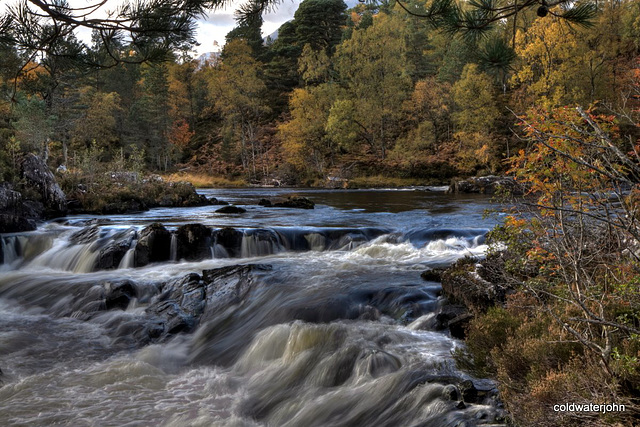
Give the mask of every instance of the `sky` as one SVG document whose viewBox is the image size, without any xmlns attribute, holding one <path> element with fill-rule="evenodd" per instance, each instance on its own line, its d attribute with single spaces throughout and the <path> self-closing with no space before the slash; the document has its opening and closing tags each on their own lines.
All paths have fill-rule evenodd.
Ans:
<svg viewBox="0 0 640 427">
<path fill-rule="evenodd" d="M 238 5 L 242 2 L 238 0 L 233 0 L 227 8 L 212 12 L 205 18 L 198 20 L 197 40 L 200 45 L 195 48 L 198 55 L 207 52 L 214 51 L 214 41 L 218 42 L 221 47 L 224 43 L 226 34 L 235 26 L 234 12 Z M 264 15 L 263 34 L 265 37 L 272 33 L 284 23 L 292 18 L 301 0 L 282 0 L 280 4 L 272 11 Z M 95 4 L 100 0 L 68 0 L 71 7 L 85 7 L 91 4 Z M 78 31 L 78 37 L 85 42 L 89 42 L 91 33 L 90 30 L 82 29 Z M 122 3 L 120 0 L 107 0 L 104 9 L 115 9 L 116 6 Z M 3 13 L 8 4 L 14 4 L 16 0 L 0 0 L 0 9 Z M 96 17 L 100 17 L 99 13 Z"/>
</svg>

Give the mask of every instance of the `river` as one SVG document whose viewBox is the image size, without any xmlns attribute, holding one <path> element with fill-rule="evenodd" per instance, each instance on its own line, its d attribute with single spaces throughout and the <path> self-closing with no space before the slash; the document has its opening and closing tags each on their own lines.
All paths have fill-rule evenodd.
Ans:
<svg viewBox="0 0 640 427">
<path fill-rule="evenodd" d="M 464 256 L 482 256 L 486 248 L 483 237 L 497 219 L 482 215 L 491 205 L 487 197 L 446 195 L 437 189 L 377 190 L 299 190 L 276 188 L 258 189 L 201 190 L 205 194 L 246 208 L 243 214 L 215 214 L 216 206 L 162 209 L 111 217 L 73 216 L 44 223 L 34 232 L 3 236 L 0 281 L 0 425 L 141 426 L 469 426 L 492 423 L 499 412 L 492 397 L 461 405 L 459 397 L 445 398 L 452 385 L 470 379 L 480 391 L 494 388 L 490 380 L 474 378 L 456 368 L 450 353 L 463 343 L 429 326 L 440 303 L 440 284 L 420 279 L 424 269 L 446 266 Z M 255 264 L 242 296 L 217 309 L 203 308 L 171 331 L 157 322 L 160 302 L 172 301 L 167 292 L 188 274 L 201 290 L 208 270 L 239 264 Z M 199 223 L 213 229 L 206 258 L 190 261 L 182 259 L 173 233 L 169 260 L 136 267 L 136 247 L 142 228 L 159 221 L 172 233 L 184 224 Z M 277 199 L 291 195 L 304 196 L 317 203 L 313 210 L 263 207 L 257 205 L 259 199 Z M 98 269 L 98 253 L 116 240 L 125 244 L 126 254 L 111 269 Z M 235 249 L 221 241 L 223 227 L 233 227 L 239 239 Z M 125 299 L 106 296 L 116 288 L 129 290 Z M 218 298 L 227 298 L 220 289 L 232 285 L 217 282 Z M 140 334 L 160 327 L 164 332 Z"/>
</svg>

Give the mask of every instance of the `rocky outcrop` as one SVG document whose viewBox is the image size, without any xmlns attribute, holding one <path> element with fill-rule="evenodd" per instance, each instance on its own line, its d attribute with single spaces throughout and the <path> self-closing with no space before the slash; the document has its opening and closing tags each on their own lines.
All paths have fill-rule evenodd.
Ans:
<svg viewBox="0 0 640 427">
<path fill-rule="evenodd" d="M 171 233 L 161 223 L 154 223 L 144 228 L 140 233 L 138 241 L 135 250 L 135 267 L 144 266 L 150 263 L 159 262 L 164 262 L 170 260 L 171 254 Z"/>
<path fill-rule="evenodd" d="M 36 220 L 38 217 L 38 212 L 33 210 L 23 201 L 22 194 L 14 189 L 9 183 L 2 183 L 0 186 L 0 233 L 5 233 L 36 230 Z"/>
<path fill-rule="evenodd" d="M 230 214 L 241 214 L 246 212 L 246 209 L 233 205 L 228 205 L 216 210 L 215 212 L 217 213 Z"/>
<path fill-rule="evenodd" d="M 211 229 L 201 224 L 187 224 L 182 226 L 176 231 L 177 239 L 177 258 L 189 261 L 194 261 L 211 258 L 212 238 L 212 233 Z"/>
<path fill-rule="evenodd" d="M 66 197 L 46 163 L 36 155 L 30 153 L 24 156 L 19 163 L 21 182 L 20 188 L 15 188 L 9 183 L 0 183 L 0 233 L 27 231 L 34 230 L 36 226 L 36 221 L 46 218 L 64 215 L 67 211 L 67 204 Z"/>
<path fill-rule="evenodd" d="M 491 307 L 504 304 L 508 295 L 514 291 L 513 284 L 508 282 L 504 269 L 506 252 L 489 254 L 486 259 L 479 261 L 473 258 L 463 258 L 441 273 L 442 291 L 446 299 L 446 303 L 440 307 L 435 317 L 429 326 L 436 330 L 448 328 L 452 336 L 464 340 L 468 324 L 475 316 L 485 312 Z"/>
<path fill-rule="evenodd" d="M 20 173 L 25 182 L 25 188 L 33 191 L 37 195 L 38 201 L 43 204 L 44 214 L 47 217 L 63 216 L 67 211 L 67 202 L 66 197 L 46 163 L 36 155 L 29 153 L 20 162 Z"/>
<path fill-rule="evenodd" d="M 524 190 L 521 185 L 516 182 L 512 177 L 504 177 L 489 175 L 490 176 L 474 177 L 463 180 L 455 180 L 451 183 L 447 193 L 469 193 L 494 194 L 498 191 L 502 190 L 507 191 L 514 195 L 519 195 L 523 194 Z"/>
<path fill-rule="evenodd" d="M 265 265 L 253 265 L 238 265 L 203 271 L 202 275 L 191 273 L 163 285 L 160 294 L 144 313 L 147 318 L 146 326 L 139 337 L 143 340 L 163 340 L 178 333 L 192 332 L 199 324 L 203 323 L 217 315 L 225 312 L 234 305 L 241 303 L 254 286 L 253 272 L 257 270 L 270 269 Z"/>
<path fill-rule="evenodd" d="M 486 259 L 479 261 L 472 258 L 464 258 L 454 264 L 442 274 L 442 287 L 443 293 L 450 302 L 462 304 L 475 314 L 483 313 L 492 306 L 504 303 L 507 295 L 514 290 L 507 282 L 503 273 L 505 253 L 490 254 Z"/>
<path fill-rule="evenodd" d="M 286 201 L 274 203 L 273 207 L 289 208 L 304 209 L 314 209 L 315 203 L 308 199 L 304 197 L 289 197 Z"/>
</svg>

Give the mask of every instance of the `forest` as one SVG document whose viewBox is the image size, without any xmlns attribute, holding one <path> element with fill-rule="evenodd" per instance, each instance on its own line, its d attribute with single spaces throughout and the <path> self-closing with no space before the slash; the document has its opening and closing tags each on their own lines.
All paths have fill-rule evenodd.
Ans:
<svg viewBox="0 0 640 427">
<path fill-rule="evenodd" d="M 0 119 L 1 173 L 10 182 L 16 159 L 20 152 L 37 152 L 45 156 L 54 169 L 63 164 L 68 171 L 96 170 L 96 164 L 106 170 L 137 170 L 165 174 L 183 170 L 194 177 L 220 177 L 219 183 L 275 183 L 318 186 L 355 179 L 351 185 L 386 182 L 399 184 L 442 183 L 455 176 L 504 173 L 505 160 L 525 145 L 517 130 L 518 116 L 533 108 L 580 105 L 614 112 L 632 105 L 640 29 L 640 5 L 633 1 L 603 1 L 597 5 L 597 15 L 582 26 L 553 15 L 538 17 L 535 9 L 523 10 L 476 37 L 460 37 L 438 28 L 431 20 L 410 15 L 395 3 L 361 4 L 349 10 L 341 0 L 305 0 L 292 20 L 282 25 L 275 40 L 261 36 L 262 17 L 238 20 L 238 26 L 228 34 L 221 56 L 194 60 L 188 44 L 153 62 L 138 61 L 140 53 L 119 39 L 107 49 L 95 31 L 93 46 L 85 46 L 72 32 L 56 39 L 49 48 L 26 57 L 18 43 L 2 42 Z M 418 12 L 426 6 L 418 0 L 408 5 Z"/>
</svg>

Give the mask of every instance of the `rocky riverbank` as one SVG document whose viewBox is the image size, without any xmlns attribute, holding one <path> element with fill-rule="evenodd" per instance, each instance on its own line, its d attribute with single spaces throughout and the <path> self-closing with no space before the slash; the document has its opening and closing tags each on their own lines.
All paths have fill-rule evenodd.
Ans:
<svg viewBox="0 0 640 427">
<path fill-rule="evenodd" d="M 37 222 L 70 214 L 118 214 L 146 210 L 156 207 L 183 207 L 216 204 L 196 192 L 195 187 L 187 182 L 166 182 L 157 176 L 139 178 L 137 174 L 124 172 L 112 173 L 93 179 L 90 183 L 71 172 L 61 172 L 55 175 L 41 158 L 33 154 L 27 154 L 18 162 L 18 181 L 14 184 L 5 182 L 0 185 L 0 233 L 6 233 L 35 230 Z"/>
</svg>

